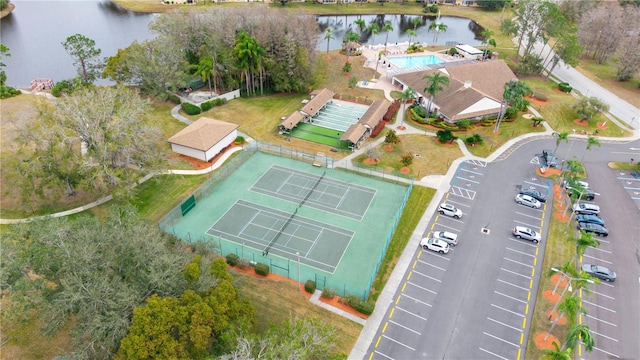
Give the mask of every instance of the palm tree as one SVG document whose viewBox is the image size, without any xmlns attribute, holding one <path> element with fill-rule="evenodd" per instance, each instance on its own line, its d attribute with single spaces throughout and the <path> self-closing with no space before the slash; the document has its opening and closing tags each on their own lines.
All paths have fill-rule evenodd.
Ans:
<svg viewBox="0 0 640 360">
<path fill-rule="evenodd" d="M 372 41 L 371 39 L 372 44 L 375 44 L 375 35 L 378 35 L 380 31 L 378 24 L 374 22 L 373 22 L 369 25 L 368 29 L 372 34 Z"/>
<path fill-rule="evenodd" d="M 560 303 L 558 307 L 559 315 L 557 315 L 544 339 L 546 341 L 558 322 L 562 317 L 567 317 L 567 322 L 571 324 L 575 323 L 578 313 L 587 313 L 581 306 L 582 299 L 578 297 L 574 296 L 569 296 Z"/>
<path fill-rule="evenodd" d="M 576 268 L 578 268 L 579 260 L 584 254 L 587 248 L 590 247 L 596 248 L 600 245 L 600 241 L 594 237 L 593 233 L 589 233 L 581 231 L 579 237 L 573 237 L 569 239 L 575 243 L 576 251 L 575 255 L 576 263 Z"/>
<path fill-rule="evenodd" d="M 558 147 L 562 140 L 563 141 L 568 142 L 568 140 L 569 132 L 565 132 L 567 131 L 563 132 L 559 132 L 561 133 L 554 132 L 553 135 L 556 136 L 556 145 L 554 151 L 554 155 L 556 152 Z"/>
<path fill-rule="evenodd" d="M 416 37 L 417 35 L 416 31 L 409 29 L 405 32 L 408 34 L 409 38 L 409 43 L 408 47 L 410 48 L 411 46 L 411 42 L 412 38 Z"/>
<path fill-rule="evenodd" d="M 354 24 L 356 24 L 358 28 L 361 33 L 367 28 L 366 23 L 363 19 L 359 18 L 359 19 L 354 20 Z"/>
<path fill-rule="evenodd" d="M 438 23 L 437 28 L 435 35 L 435 37 L 434 46 L 436 42 L 437 43 L 438 36 L 441 31 L 444 32 L 446 32 L 448 28 L 448 27 L 446 24 L 442 23 Z"/>
<path fill-rule="evenodd" d="M 416 31 L 418 24 L 419 26 L 422 22 L 422 21 L 421 17 L 414 17 L 412 20 L 413 25 L 413 30 Z"/>
<path fill-rule="evenodd" d="M 248 94 L 255 92 L 255 85 L 253 84 L 256 71 L 260 73 L 260 80 L 261 94 L 262 92 L 262 58 L 267 52 L 260 46 L 255 38 L 250 36 L 246 31 L 242 31 L 237 37 L 234 49 L 234 53 L 238 61 L 238 65 L 245 80 L 246 89 Z"/>
<path fill-rule="evenodd" d="M 590 331 L 589 327 L 585 324 L 579 324 L 571 327 L 568 331 L 566 340 L 562 347 L 562 350 L 575 348 L 581 340 L 584 343 L 586 351 L 591 352 L 595 345 L 595 341 Z"/>
<path fill-rule="evenodd" d="M 333 33 L 333 29 L 329 27 L 326 31 L 325 34 L 324 39 L 327 40 L 327 48 L 326 53 L 328 57 L 330 42 L 330 40 L 334 39 Z"/>
<path fill-rule="evenodd" d="M 504 85 L 503 98 L 498 116 L 498 120 L 494 129 L 494 131 L 496 134 L 499 130 L 500 125 L 506 111 L 506 107 L 509 105 L 520 110 L 525 107 L 527 103 L 524 96 L 532 92 L 531 91 L 530 87 L 524 83 L 515 79 L 511 80 Z"/>
<path fill-rule="evenodd" d="M 542 350 L 543 355 L 542 360 L 573 360 L 573 349 L 569 348 L 561 350 L 559 345 L 555 342 L 553 343 L 555 350 L 546 349 Z"/>
<path fill-rule="evenodd" d="M 416 94 L 415 90 L 411 87 L 407 87 L 401 94 L 399 98 L 402 104 L 402 115 L 400 115 L 400 118 L 403 119 L 405 110 L 406 102 L 408 100 L 414 99 Z M 402 123 L 400 123 L 400 126 L 402 126 Z"/>
<path fill-rule="evenodd" d="M 213 98 L 213 92 L 211 84 L 211 80 L 215 75 L 214 65 L 212 57 L 205 57 L 200 59 L 198 66 L 196 70 L 196 74 L 201 76 L 202 81 L 208 81 L 208 85 L 210 93 Z"/>
<path fill-rule="evenodd" d="M 390 31 L 393 31 L 393 29 L 392 25 L 390 21 L 385 21 L 385 23 L 382 29 L 382 31 L 386 31 L 385 47 L 384 49 L 386 53 L 387 48 L 388 38 Z"/>
<path fill-rule="evenodd" d="M 430 114 L 432 105 L 433 99 L 437 93 L 443 90 L 442 84 L 449 85 L 449 78 L 444 75 L 439 71 L 435 71 L 434 73 L 430 74 L 425 74 L 422 78 L 427 80 L 427 86 L 423 90 L 425 94 L 429 94 L 429 101 L 427 109 L 427 113 Z"/>
<path fill-rule="evenodd" d="M 557 281 L 553 291 L 552 290 L 552 295 L 555 295 L 558 286 L 561 284 L 565 277 L 565 275 L 567 275 L 573 278 L 578 278 L 579 274 L 575 269 L 575 268 L 572 264 L 570 260 L 569 262 L 565 263 L 565 265 L 559 268 L 556 269 L 561 271 L 554 271 L 555 269 L 550 270 L 549 275 L 550 276 L 552 276 L 558 273 L 562 276 Z"/>
<path fill-rule="evenodd" d="M 488 49 L 488 47 L 490 44 L 495 47 L 496 45 L 495 40 L 491 38 L 494 34 L 493 30 L 488 29 L 486 29 L 481 32 L 482 39 L 482 43 L 484 46 L 484 50 L 482 58 L 484 62 Z"/>
</svg>

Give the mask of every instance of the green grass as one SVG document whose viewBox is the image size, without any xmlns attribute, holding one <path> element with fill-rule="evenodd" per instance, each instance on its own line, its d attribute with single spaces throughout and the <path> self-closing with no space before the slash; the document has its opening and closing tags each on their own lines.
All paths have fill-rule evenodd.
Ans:
<svg viewBox="0 0 640 360">
<path fill-rule="evenodd" d="M 163 175 L 152 178 L 138 187 L 138 192 L 136 198 L 137 207 L 140 214 L 154 222 L 159 221 L 162 217 L 186 198 L 199 186 L 210 177 L 208 175 Z"/>
<path fill-rule="evenodd" d="M 405 248 L 412 234 L 436 192 L 434 188 L 428 188 L 414 185 L 397 227 L 374 280 L 370 294 L 370 299 L 374 301 L 378 298 L 384 287 L 396 264 Z"/>
</svg>

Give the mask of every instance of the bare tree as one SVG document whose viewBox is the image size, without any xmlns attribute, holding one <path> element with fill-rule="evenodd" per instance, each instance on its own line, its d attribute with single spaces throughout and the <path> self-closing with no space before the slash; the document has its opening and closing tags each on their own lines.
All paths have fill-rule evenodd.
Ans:
<svg viewBox="0 0 640 360">
<path fill-rule="evenodd" d="M 616 3 L 606 3 L 597 8 L 588 11 L 581 17 L 579 25 L 578 38 L 579 42 L 584 48 L 584 55 L 596 60 L 600 63 L 606 62 L 609 57 L 614 54 L 619 47 L 620 43 L 624 36 L 623 27 L 624 16 L 622 8 Z"/>
<path fill-rule="evenodd" d="M 640 68 L 640 36 L 636 37 L 629 37 L 624 40 L 622 46 L 622 50 L 618 61 L 616 79 L 619 81 L 628 81 L 637 73 Z"/>
</svg>

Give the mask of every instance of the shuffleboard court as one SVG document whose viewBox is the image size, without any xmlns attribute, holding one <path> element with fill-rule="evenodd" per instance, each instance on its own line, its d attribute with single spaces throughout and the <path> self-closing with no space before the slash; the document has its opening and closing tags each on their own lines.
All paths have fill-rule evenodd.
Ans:
<svg viewBox="0 0 640 360">
<path fill-rule="evenodd" d="M 207 234 L 220 237 L 248 246 L 257 250 L 289 258 L 299 253 L 301 263 L 330 273 L 334 273 L 355 233 L 353 231 L 341 228 L 296 215 L 296 212 L 289 213 L 239 199 L 232 207 L 207 230 Z"/>
<path fill-rule="evenodd" d="M 375 189 L 357 185 L 333 179 L 327 179 L 317 175 L 273 164 L 254 184 L 249 190 L 297 203 L 304 201 L 305 205 L 337 214 L 346 217 L 361 221 L 365 215 L 376 193 Z"/>
</svg>

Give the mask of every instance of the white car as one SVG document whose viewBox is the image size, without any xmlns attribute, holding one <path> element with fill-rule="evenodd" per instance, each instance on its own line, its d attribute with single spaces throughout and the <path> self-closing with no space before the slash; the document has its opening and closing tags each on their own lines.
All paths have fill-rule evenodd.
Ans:
<svg viewBox="0 0 640 360">
<path fill-rule="evenodd" d="M 537 243 L 541 241 L 541 234 L 529 228 L 522 226 L 515 226 L 513 230 L 513 234 L 516 238 L 529 240 L 535 243 Z"/>
<path fill-rule="evenodd" d="M 458 235 L 447 231 L 437 231 L 433 233 L 433 237 L 444 241 L 451 246 L 454 246 L 458 244 Z"/>
<path fill-rule="evenodd" d="M 449 245 L 444 241 L 439 239 L 433 238 L 423 238 L 420 243 L 421 247 L 425 250 L 429 250 L 443 254 L 445 254 L 449 252 Z"/>
<path fill-rule="evenodd" d="M 444 203 L 443 203 L 439 205 L 438 211 L 441 215 L 445 215 L 450 216 L 456 218 L 461 218 L 462 214 L 461 210 L 451 205 Z"/>
<path fill-rule="evenodd" d="M 583 202 L 581 203 L 577 203 L 572 206 L 572 210 L 577 214 L 581 214 L 596 215 L 600 213 L 600 209 L 599 206 L 591 203 L 587 203 Z"/>
<path fill-rule="evenodd" d="M 538 209 L 541 207 L 541 202 L 536 199 L 528 195 L 521 194 L 517 194 L 515 198 L 515 201 L 519 204 Z"/>
</svg>

